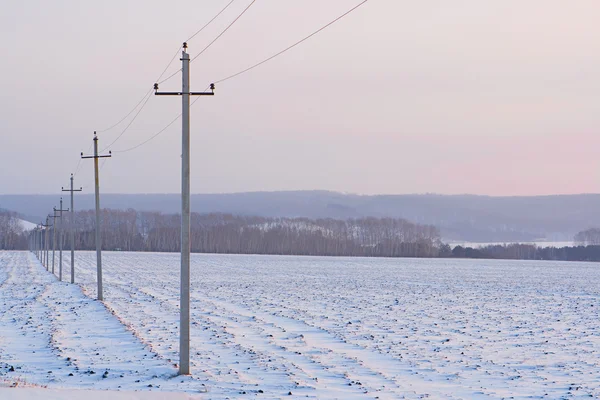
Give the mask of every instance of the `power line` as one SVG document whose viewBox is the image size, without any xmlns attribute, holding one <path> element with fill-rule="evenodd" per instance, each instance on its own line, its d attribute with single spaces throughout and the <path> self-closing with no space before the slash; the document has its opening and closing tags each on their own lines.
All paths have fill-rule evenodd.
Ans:
<svg viewBox="0 0 600 400">
<path fill-rule="evenodd" d="M 96 131 L 99 133 L 105 132 L 110 130 L 121 124 L 125 120 L 139 107 L 153 89 L 151 88 L 142 98 L 135 106 L 132 110 L 128 112 L 125 116 L 116 123 L 105 129 Z M 181 45 L 175 53 L 172 58 L 171 58 L 162 72 L 154 81 L 157 82 L 162 83 L 170 79 L 179 73 L 182 69 L 179 69 L 165 79 L 161 81 L 161 79 L 177 56 L 178 56 L 181 49 Z M 216 15 L 197 31 L 185 42 L 190 41 L 200 33 L 219 17 L 222 13 L 226 11 L 229 6 L 236 0 L 232 0 L 227 3 L 225 7 L 220 10 Z M 215 39 L 207 48 L 213 43 L 217 40 Z M 229 27 L 225 31 L 221 33 L 220 37 Z M 109 144 L 105 149 L 111 146 Z M 246 11 L 244 10 L 240 16 Z M 124 133 L 123 131 L 119 137 Z M 117 138 L 115 141 L 119 139 Z"/>
<path fill-rule="evenodd" d="M 210 20 L 190 37 L 185 41 L 188 42 L 200 33 L 220 16 L 235 0 L 232 0 L 222 9 Z M 181 70 L 181 67 L 175 71 L 169 76 L 162 80 L 161 79 L 164 74 L 174 59 L 179 55 L 179 51 L 181 50 L 181 45 L 178 50 L 167 66 L 163 72 L 155 81 L 159 85 L 169 80 L 178 74 Z"/>
<path fill-rule="evenodd" d="M 190 60 L 190 64 L 192 62 L 205 52 L 209 48 L 225 33 L 241 18 L 256 1 L 257 0 L 252 0 L 252 2 L 233 20 L 219 35 L 202 50 L 194 57 Z"/>
<path fill-rule="evenodd" d="M 215 84 L 223 82 L 243 74 L 281 55 L 309 39 L 340 20 L 364 4 L 369 0 L 363 0 L 363 1 L 319 29 L 313 32 L 309 35 L 291 45 L 279 52 L 237 73 L 221 79 L 214 82 Z M 148 139 L 135 146 L 123 150 L 113 151 L 116 153 L 122 153 L 132 151 L 142 146 L 156 138 L 178 120 L 182 116 L 180 114 L 163 128 Z M 200 53 L 194 57 L 191 61 L 195 59 L 206 50 L 236 22 L 252 5 L 254 2 L 253 0 L 246 9 L 214 40 Z M 159 84 L 169 79 L 180 71 L 182 70 L 180 69 L 171 76 L 159 83 Z M 193 105 L 199 99 L 197 98 L 190 104 Z"/>
<path fill-rule="evenodd" d="M 133 118 L 125 128 L 109 145 L 104 148 L 104 149 L 100 151 L 103 152 L 109 148 L 117 142 L 134 122 L 144 108 L 147 103 L 152 96 L 150 91 L 145 100 L 145 101 Z"/>
<path fill-rule="evenodd" d="M 307 40 L 314 36 L 343 18 L 361 6 L 365 4 L 368 0 L 363 0 L 363 1 L 346 12 L 327 24 L 323 26 L 309 35 L 300 40 L 281 51 L 243 70 L 239 72 L 216 81 L 213 82 L 216 84 L 221 83 L 245 73 L 259 66 L 264 64 L 273 59 L 297 46 Z"/>
<path fill-rule="evenodd" d="M 153 89 L 151 88 L 142 98 L 135 106 L 135 107 L 116 123 L 109 127 L 102 130 L 98 130 L 97 132 L 100 133 L 108 131 L 119 125 L 135 111 Z"/>
<path fill-rule="evenodd" d="M 189 38 L 185 41 L 188 42 L 191 40 L 200 33 L 207 27 L 223 13 L 235 0 L 231 0 L 225 7 L 201 28 L 197 31 Z"/>
<path fill-rule="evenodd" d="M 133 147 L 122 150 L 115 150 L 114 153 L 123 153 L 131 151 L 138 148 L 154 139 L 162 133 L 167 129 L 181 117 L 181 113 L 179 115 L 163 128 L 155 134 L 145 141 Z"/>
<path fill-rule="evenodd" d="M 79 159 L 75 169 L 74 174 L 73 172 L 74 178 L 76 176 L 80 168 L 81 164 L 81 157 L 79 157 Z M 93 145 L 93 142 L 88 148 L 86 151 L 86 153 L 89 153 Z"/>
<path fill-rule="evenodd" d="M 180 46 L 179 46 L 173 57 L 172 57 L 167 65 L 163 71 L 155 81 L 156 82 L 158 82 L 162 77 L 168 69 L 172 63 L 179 54 L 180 51 L 182 47 Z M 167 79 L 169 79 L 168 77 Z"/>
<path fill-rule="evenodd" d="M 181 68 L 180 68 L 174 72 L 166 78 L 161 81 L 156 82 L 159 84 L 159 85 L 169 80 L 175 76 L 180 72 L 181 72 Z"/>
<path fill-rule="evenodd" d="M 113 145 L 125 132 L 137 117 L 148 101 L 149 97 L 147 98 L 153 89 L 152 87 L 135 106 L 135 107 L 116 123 L 107 128 L 96 131 L 100 133 L 109 131 L 119 125 L 124 121 L 143 103 L 144 103 L 142 107 L 135 116 L 134 118 L 115 140 L 108 146 L 105 149 Z M 180 68 L 166 78 L 161 81 L 161 79 L 178 55 L 182 47 L 180 46 L 167 64 L 162 72 L 154 82 L 163 83 L 175 76 L 182 70 Z M 190 41 L 200 33 L 219 17 L 224 12 L 228 9 L 235 0 L 231 0 L 210 20 L 186 40 Z M 153 139 L 165 130 L 177 120 L 180 116 L 180 115 L 162 130 L 145 142 L 144 142 L 133 148 L 122 151 L 123 152 L 132 150 L 144 144 Z M 81 158 L 79 158 L 75 168 L 74 176 L 76 176 L 79 171 L 81 164 Z M 89 152 L 92 146 L 86 151 Z M 222 32 L 220 36 L 225 32 Z M 196 102 L 194 101 L 192 105 Z"/>
<path fill-rule="evenodd" d="M 157 137 L 166 130 L 172 125 L 180 118 L 182 114 L 178 114 L 176 118 L 175 118 L 164 127 L 155 134 L 146 140 L 132 147 L 122 150 L 116 150 L 112 152 L 116 153 L 123 153 L 131 151 L 136 149 L 146 144 L 151 141 Z M 199 99 L 200 98 L 196 98 L 191 104 L 192 107 Z"/>
<path fill-rule="evenodd" d="M 76 176 L 79 170 L 81 163 L 81 158 L 80 158 L 77 163 L 77 164 L 73 173 L 74 176 Z"/>
</svg>

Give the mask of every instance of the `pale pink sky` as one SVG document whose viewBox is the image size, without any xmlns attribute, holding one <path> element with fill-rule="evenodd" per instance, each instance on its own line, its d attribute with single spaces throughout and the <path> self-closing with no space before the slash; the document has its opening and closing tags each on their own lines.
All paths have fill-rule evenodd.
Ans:
<svg viewBox="0 0 600 400">
<path fill-rule="evenodd" d="M 357 193 L 468 193 L 506 195 L 600 192 L 600 23 L 600 3 L 596 0 L 452 0 L 371 0 L 351 15 L 288 53 L 248 73 L 219 85 L 215 98 L 202 98 L 192 109 L 192 191 L 196 193 L 313 189 L 324 189 Z M 4 4 L 0 16 L 0 88 L 0 193 L 58 193 L 76 167 L 79 153 L 88 149 L 94 131 L 108 127 L 125 115 L 151 86 L 181 42 L 216 14 L 229 0 L 168 2 L 153 0 L 87 2 L 34 0 Z M 191 67 L 193 89 L 202 90 L 208 83 L 240 70 L 284 48 L 357 4 L 360 0 L 257 0 L 245 15 Z M 178 192 L 180 188 L 180 122 L 176 123 L 155 140 L 132 152 L 113 155 L 101 172 L 102 192 Z M 112 149 L 121 150 L 144 141 L 173 119 L 181 111 L 179 98 L 152 97 L 138 118 Z M 215 24 L 188 43 L 192 58 L 251 2 L 236 0 Z M 76 183 L 92 189 L 92 162 L 83 161 Z M 100 148 L 112 141 L 122 131 L 123 125 L 100 136 Z M 179 90 L 179 76 L 160 87 L 166 90 Z M 177 60 L 168 72 L 179 68 Z"/>
</svg>

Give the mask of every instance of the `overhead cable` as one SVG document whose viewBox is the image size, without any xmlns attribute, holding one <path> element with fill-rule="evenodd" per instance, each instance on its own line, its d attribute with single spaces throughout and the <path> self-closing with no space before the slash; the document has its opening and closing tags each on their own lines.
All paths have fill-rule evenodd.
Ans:
<svg viewBox="0 0 600 400">
<path fill-rule="evenodd" d="M 365 4 L 368 0 L 363 0 L 363 1 L 346 12 L 327 24 L 323 26 L 309 35 L 298 41 L 288 47 L 273 55 L 245 69 L 241 71 L 221 79 L 212 82 L 216 84 L 226 81 L 243 74 L 266 63 L 290 50 L 295 47 L 314 36 L 343 18 L 361 6 Z"/>
<path fill-rule="evenodd" d="M 219 35 L 202 50 L 194 57 L 189 61 L 192 62 L 205 52 L 209 48 L 225 33 L 241 18 L 256 1 L 257 0 L 252 0 L 250 4 L 228 25 Z"/>
</svg>

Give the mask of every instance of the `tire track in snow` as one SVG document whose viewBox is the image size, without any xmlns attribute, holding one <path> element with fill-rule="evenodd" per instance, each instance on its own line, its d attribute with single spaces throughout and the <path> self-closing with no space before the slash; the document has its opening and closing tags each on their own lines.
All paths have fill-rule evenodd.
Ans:
<svg viewBox="0 0 600 400">
<path fill-rule="evenodd" d="M 348 343 L 331 335 L 327 330 L 309 325 L 305 321 L 249 309 L 243 306 L 220 301 L 219 305 L 222 309 L 221 315 L 236 315 L 254 322 L 255 327 L 264 327 L 264 332 L 272 341 L 266 345 L 275 354 L 280 353 L 281 357 L 298 365 L 308 375 L 308 379 L 323 383 L 318 387 L 325 388 L 332 385 L 342 387 L 354 385 L 364 395 L 376 396 L 381 399 L 418 396 L 430 394 L 451 399 L 455 398 L 452 393 L 461 392 L 460 387 L 449 383 L 435 386 L 421 377 L 415 378 L 412 367 L 399 362 L 395 359 L 371 352 L 359 346 Z M 214 303 L 215 299 L 203 298 L 202 301 Z M 390 372 L 395 372 L 395 376 L 390 376 Z"/>
<path fill-rule="evenodd" d="M 177 370 L 161 360 L 120 323 L 100 302 L 85 297 L 78 286 L 58 282 L 54 276 L 43 268 L 33 254 L 22 252 L 0 253 L 0 259 L 4 261 L 0 267 L 8 276 L 0 290 L 0 380 L 16 381 L 57 387 L 92 387 L 96 389 L 117 389 L 125 385 L 128 390 L 149 390 L 163 387 L 179 391 L 205 391 L 201 383 L 190 377 L 174 378 Z"/>
<path fill-rule="evenodd" d="M 600 385 L 598 370 L 598 292 L 593 283 L 598 277 L 597 266 L 591 264 L 541 263 L 535 268 L 520 262 L 447 261 L 443 260 L 360 260 L 356 263 L 334 258 L 193 255 L 192 264 L 192 292 L 214 303 L 199 301 L 193 314 L 200 329 L 214 329 L 207 342 L 218 356 L 221 346 L 241 344 L 241 348 L 258 353 L 253 341 L 258 337 L 262 346 L 276 345 L 288 348 L 288 371 L 309 371 L 294 356 L 321 357 L 322 365 L 347 363 L 345 367 L 358 365 L 365 374 L 379 372 L 383 378 L 394 381 L 404 389 L 413 387 L 415 392 L 449 399 L 457 386 L 456 398 L 512 397 L 522 399 L 548 394 L 555 398 L 586 394 L 598 397 Z M 154 315 L 151 324 L 163 325 L 164 313 L 177 313 L 178 255 L 109 253 L 105 259 L 107 282 L 135 287 L 128 289 Z M 314 354 L 301 350 L 311 335 L 297 336 L 302 327 L 280 330 L 294 320 L 329 333 L 337 342 L 327 346 L 319 346 L 320 337 L 306 348 L 317 347 Z M 212 369 L 214 364 L 206 364 L 202 353 L 191 356 L 195 367 Z M 343 347 L 324 358 L 319 351 L 344 342 Z M 255 311 L 289 319 L 282 321 L 271 321 Z M 144 333 L 149 341 L 154 341 L 170 331 L 162 331 L 159 336 Z M 248 312 L 228 310 L 228 305 L 246 307 Z M 171 303 L 173 312 L 165 305 L 151 309 L 162 301 Z M 130 312 L 123 319 L 134 320 L 136 315 Z M 245 330 L 253 337 L 239 339 Z M 152 293 L 148 298 L 136 291 Z M 253 314 L 261 324 L 249 319 Z M 571 386 L 580 389 L 569 394 Z M 177 341 L 177 333 L 169 340 Z M 92 252 L 85 258 L 94 259 Z M 308 372 L 302 378 L 311 379 Z"/>
<path fill-rule="evenodd" d="M 37 377 L 44 376 L 40 383 L 61 382 L 62 371 L 69 370 L 69 366 L 54 353 L 51 344 L 51 329 L 48 324 L 49 309 L 36 301 L 38 296 L 45 291 L 52 278 L 45 273 L 40 273 L 37 261 L 32 254 L 24 252 L 13 252 L 0 255 L 4 261 L 2 269 L 6 271 L 7 277 L 0 289 L 0 306 L 2 310 L 0 318 L 0 361 L 9 367 L 2 371 L 6 379 L 21 379 L 27 381 L 33 376 Z M 10 371 L 11 367 L 15 370 Z"/>
<path fill-rule="evenodd" d="M 196 371 L 209 372 L 213 379 L 225 378 L 231 383 L 239 382 L 245 388 L 264 384 L 265 379 L 279 381 L 278 385 L 282 391 L 305 389 L 309 389 L 308 394 L 315 390 L 315 386 L 323 388 L 334 381 L 338 391 L 361 394 L 360 386 L 351 387 L 351 380 L 340 374 L 331 374 L 325 371 L 327 367 L 311 367 L 312 361 L 300 361 L 303 357 L 293 353 L 282 351 L 280 346 L 269 344 L 268 334 L 260 334 L 260 326 L 250 318 L 230 314 L 224 319 L 224 314 L 219 307 L 208 302 L 200 302 L 192 299 L 192 353 L 196 353 L 192 360 L 192 365 Z M 146 341 L 160 344 L 165 338 L 176 339 L 176 332 L 170 331 L 164 320 L 166 311 L 176 319 L 179 311 L 177 298 L 169 294 L 170 288 L 164 285 L 155 285 L 151 288 L 141 288 L 133 283 L 144 281 L 128 275 L 127 282 L 116 276 L 105 273 L 105 278 L 108 303 L 123 320 L 131 322 L 135 315 L 142 313 L 146 322 L 133 323 L 133 329 Z M 259 351 L 243 337 L 252 334 L 253 330 L 259 330 L 254 337 L 264 342 L 263 346 L 270 346 L 269 351 Z M 178 358 L 172 345 L 153 348 L 164 357 Z M 308 377 L 303 369 L 311 369 L 316 380 Z M 111 267 L 125 264 L 121 262 L 111 262 Z M 246 331 L 245 335 L 233 332 L 240 329 Z M 333 379 L 330 383 L 328 375 L 332 375 Z M 289 358 L 297 358 L 295 363 Z M 247 319 L 250 325 L 243 323 Z M 202 311 L 194 311 L 201 307 Z"/>
<path fill-rule="evenodd" d="M 256 357 L 250 349 L 246 349 L 233 341 L 232 336 L 210 317 L 211 311 L 204 310 L 200 315 L 196 312 L 192 312 L 191 323 L 191 351 L 194 356 L 191 361 L 195 373 L 221 382 L 240 386 L 249 389 L 263 381 L 264 374 L 269 372 L 256 363 Z M 113 280 L 110 290 L 112 296 L 109 304 L 143 339 L 149 343 L 154 343 L 153 349 L 164 358 L 177 361 L 178 357 L 178 343 L 179 311 L 178 302 L 171 298 L 165 298 L 146 289 L 137 288 L 121 284 Z M 144 313 L 144 321 L 134 321 L 136 313 Z M 127 304 L 126 308 L 123 303 Z"/>
<path fill-rule="evenodd" d="M 174 367 L 179 359 L 178 348 L 179 306 L 162 301 L 154 295 L 134 286 L 134 282 L 145 282 L 130 275 L 125 281 L 123 276 L 110 274 L 110 270 L 115 266 L 111 263 L 104 275 L 105 305 L 125 327 L 162 360 Z M 201 328 L 197 320 L 192 320 L 192 337 L 195 342 L 198 337 L 203 337 L 202 346 L 196 348 L 192 342 L 191 350 L 193 355 L 191 361 L 194 374 L 193 380 L 198 386 L 203 381 L 202 388 L 218 386 L 223 395 L 258 392 L 256 386 L 242 380 L 235 370 L 221 360 L 224 350 L 232 352 L 219 333 L 210 338 L 213 327 L 205 325 Z M 82 260 L 78 258 L 80 266 L 78 270 L 79 282 L 83 292 L 89 295 L 95 294 L 95 265 L 87 259 Z M 222 339 L 213 340 L 217 335 Z"/>
</svg>

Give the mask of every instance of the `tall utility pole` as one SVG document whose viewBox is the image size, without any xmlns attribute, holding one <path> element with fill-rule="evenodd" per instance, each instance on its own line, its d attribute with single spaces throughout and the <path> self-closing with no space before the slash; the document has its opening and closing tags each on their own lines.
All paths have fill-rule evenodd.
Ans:
<svg viewBox="0 0 600 400">
<path fill-rule="evenodd" d="M 53 227 L 52 244 L 52 274 L 55 274 L 55 260 L 56 238 L 56 226 L 57 224 L 56 219 L 61 217 L 60 216 L 56 214 L 57 210 L 56 207 L 53 207 L 53 214 L 48 217 L 53 218 L 53 222 L 52 227 Z"/>
<path fill-rule="evenodd" d="M 180 299 L 180 352 L 179 375 L 190 375 L 190 284 L 190 112 L 190 95 L 214 95 L 214 83 L 210 87 L 212 92 L 190 92 L 190 77 L 189 70 L 190 58 L 187 52 L 187 43 L 183 43 L 182 60 L 182 92 L 158 92 L 158 84 L 154 83 L 155 95 L 169 95 L 182 96 L 182 177 L 181 203 L 182 207 L 181 214 L 181 276 Z"/>
<path fill-rule="evenodd" d="M 66 189 L 62 188 L 62 191 L 69 191 L 71 196 L 71 203 L 70 208 L 71 212 L 70 219 L 70 231 L 71 253 L 71 283 L 74 283 L 75 270 L 74 265 L 74 258 L 75 242 L 74 227 L 75 223 L 74 218 L 74 192 L 78 191 L 82 191 L 82 188 L 78 189 L 74 189 L 73 185 L 74 181 L 73 173 L 71 174 L 70 181 L 70 189 Z"/>
<path fill-rule="evenodd" d="M 85 156 L 81 153 L 81 159 L 94 158 L 95 180 L 95 195 L 96 217 L 96 225 L 95 229 L 96 233 L 96 238 L 97 270 L 97 291 L 98 300 L 103 301 L 102 277 L 101 246 L 102 246 L 100 232 L 100 208 L 99 185 L 99 176 L 98 159 L 101 158 L 111 157 L 111 152 L 107 155 L 98 155 L 98 140 L 95 130 L 94 133 L 94 156 Z"/>
<path fill-rule="evenodd" d="M 62 281 L 62 265 L 63 267 L 62 259 L 63 237 L 63 211 L 69 211 L 69 209 L 64 210 L 63 207 L 63 200 L 61 196 L 60 201 L 60 209 L 55 211 L 59 211 L 60 224 L 59 227 L 59 281 Z"/>
</svg>

